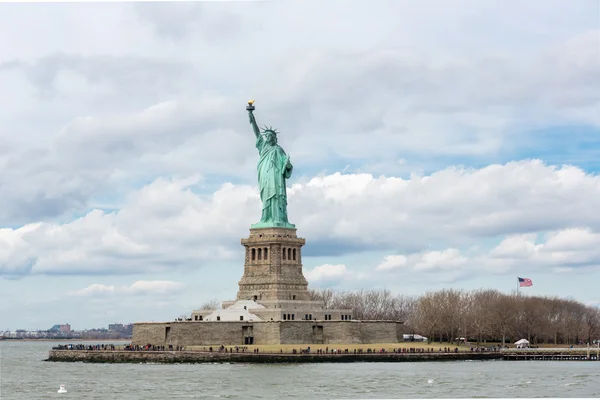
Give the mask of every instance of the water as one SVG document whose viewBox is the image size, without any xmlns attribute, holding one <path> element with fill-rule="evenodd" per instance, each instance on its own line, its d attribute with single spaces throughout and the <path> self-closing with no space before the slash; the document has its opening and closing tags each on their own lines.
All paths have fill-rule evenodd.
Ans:
<svg viewBox="0 0 600 400">
<path fill-rule="evenodd" d="M 256 398 L 271 399 L 289 398 L 310 399 L 355 398 L 474 398 L 497 397 L 503 398 L 554 397 L 600 397 L 600 362 L 530 361 L 471 361 L 443 362 L 264 365 L 236 364 L 189 364 L 171 365 L 149 364 L 99 364 L 43 362 L 54 342 L 17 342 L 0 342 L 0 399 L 47 399 L 56 398 L 91 399 L 204 399 L 217 398 L 240 399 Z M 57 394 L 60 384 L 65 384 L 68 394 Z"/>
</svg>

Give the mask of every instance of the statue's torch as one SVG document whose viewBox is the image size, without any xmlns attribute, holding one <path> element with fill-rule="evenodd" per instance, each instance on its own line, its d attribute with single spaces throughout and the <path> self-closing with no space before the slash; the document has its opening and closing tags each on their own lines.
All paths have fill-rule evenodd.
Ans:
<svg viewBox="0 0 600 400">
<path fill-rule="evenodd" d="M 248 106 L 247 104 L 246 108 L 248 111 L 252 111 L 255 110 L 254 104 L 253 106 L 255 100 L 251 100 L 249 101 L 248 102 Z"/>
</svg>

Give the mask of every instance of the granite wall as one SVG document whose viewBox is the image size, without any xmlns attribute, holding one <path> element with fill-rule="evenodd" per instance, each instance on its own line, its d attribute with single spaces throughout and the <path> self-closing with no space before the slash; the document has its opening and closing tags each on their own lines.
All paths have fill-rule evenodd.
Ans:
<svg viewBox="0 0 600 400">
<path fill-rule="evenodd" d="M 394 343 L 402 340 L 403 331 L 401 322 L 391 321 L 270 321 L 252 322 L 232 321 L 208 322 L 184 321 L 180 322 L 156 323 L 134 323 L 132 341 L 133 345 L 144 345 L 149 343 L 155 345 L 213 346 L 224 345 L 242 345 L 247 344 L 245 337 L 251 337 L 253 344 L 261 345 L 274 344 L 329 344 L 357 344 L 380 343 Z"/>
</svg>

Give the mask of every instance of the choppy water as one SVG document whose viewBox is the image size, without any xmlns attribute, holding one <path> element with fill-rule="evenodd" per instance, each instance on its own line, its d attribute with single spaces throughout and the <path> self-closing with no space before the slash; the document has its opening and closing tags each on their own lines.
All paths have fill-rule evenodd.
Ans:
<svg viewBox="0 0 600 400">
<path fill-rule="evenodd" d="M 503 398 L 520 397 L 600 397 L 600 362 L 508 361 L 473 361 L 441 362 L 266 365 L 232 364 L 191 364 L 169 365 L 147 364 L 99 364 L 43 362 L 54 343 L 44 342 L 0 342 L 0 400 L 62 398 L 85 399 L 188 399 L 219 398 L 243 399 L 254 398 L 274 399 L 287 398 L 317 399 L 346 398 L 471 398 L 498 397 Z M 69 393 L 63 394 L 57 393 L 60 384 L 65 384 Z"/>
</svg>

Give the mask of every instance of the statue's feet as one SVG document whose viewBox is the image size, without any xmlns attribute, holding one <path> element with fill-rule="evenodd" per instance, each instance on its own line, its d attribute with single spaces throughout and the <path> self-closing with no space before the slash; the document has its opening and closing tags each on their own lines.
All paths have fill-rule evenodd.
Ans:
<svg viewBox="0 0 600 400">
<path fill-rule="evenodd" d="M 272 221 L 262 221 L 251 225 L 252 230 L 253 229 L 266 228 L 284 228 L 295 229 L 295 225 L 288 222 Z"/>
</svg>

